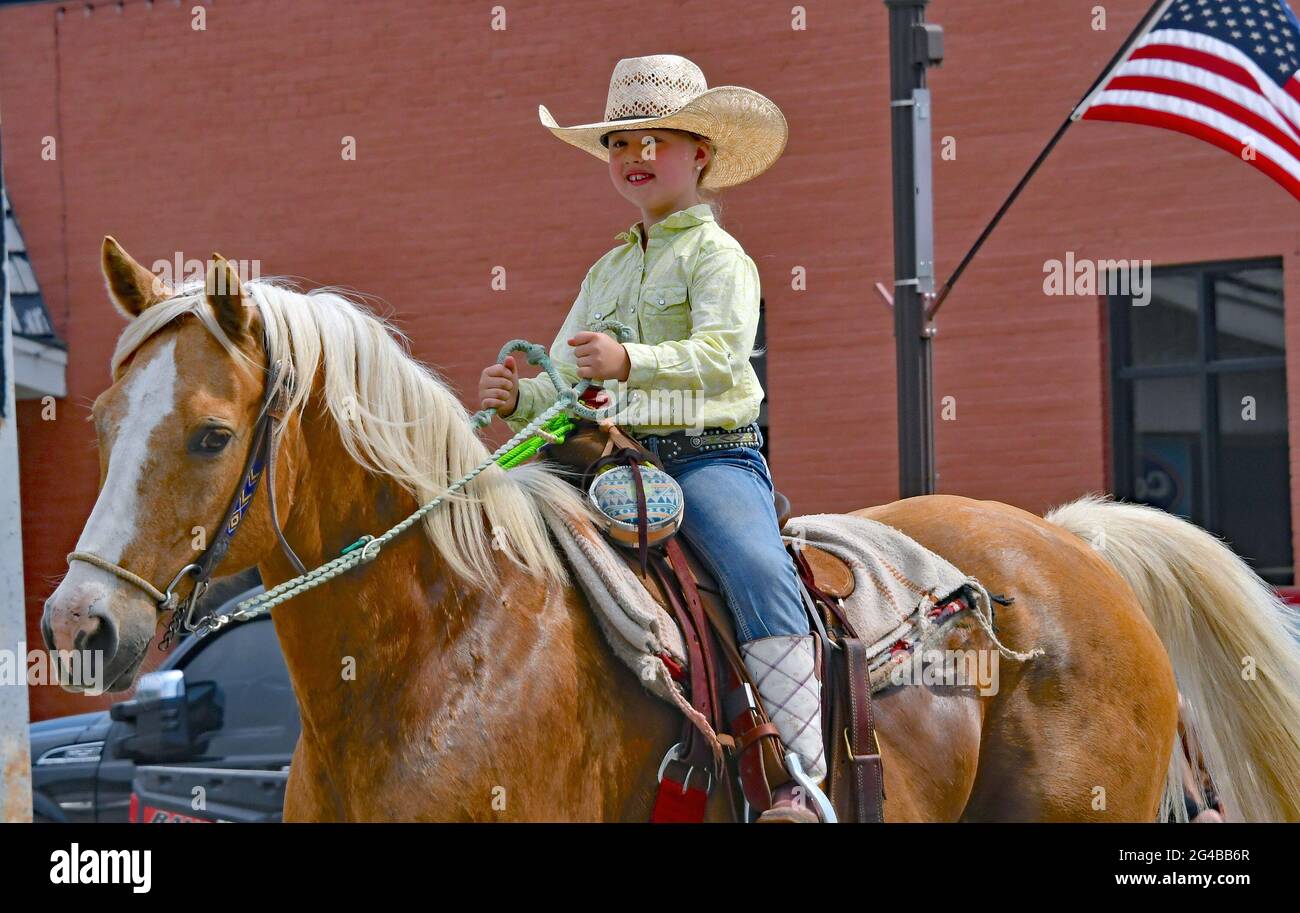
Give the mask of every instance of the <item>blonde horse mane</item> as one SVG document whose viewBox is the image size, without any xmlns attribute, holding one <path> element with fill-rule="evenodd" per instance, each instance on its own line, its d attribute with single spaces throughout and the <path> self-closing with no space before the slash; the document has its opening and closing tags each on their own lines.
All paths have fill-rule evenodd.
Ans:
<svg viewBox="0 0 1300 913">
<path fill-rule="evenodd" d="M 407 338 L 381 318 L 332 287 L 299 292 L 286 279 L 264 278 L 243 283 L 244 294 L 260 314 L 271 362 L 283 365 L 281 380 L 289 389 L 288 412 L 302 414 L 313 393 L 318 393 L 351 457 L 367 471 L 394 479 L 421 504 L 434 498 L 489 457 L 490 452 L 471 427 L 470 415 L 447 384 L 432 370 L 413 359 L 405 348 Z M 570 577 L 552 542 L 539 505 L 544 502 L 561 512 L 591 518 L 592 510 L 578 491 L 554 469 L 537 461 L 506 472 L 494 464 L 424 517 L 423 526 L 430 542 L 454 574 L 470 587 L 491 591 L 501 582 L 493 552 L 499 549 L 518 567 L 552 585 L 567 586 Z M 110 366 L 115 378 L 123 362 L 157 331 L 186 315 L 194 315 L 234 359 L 250 360 L 223 332 L 199 282 L 186 284 L 130 322 L 119 338 Z M 321 390 L 313 391 L 313 381 L 321 376 Z"/>
</svg>

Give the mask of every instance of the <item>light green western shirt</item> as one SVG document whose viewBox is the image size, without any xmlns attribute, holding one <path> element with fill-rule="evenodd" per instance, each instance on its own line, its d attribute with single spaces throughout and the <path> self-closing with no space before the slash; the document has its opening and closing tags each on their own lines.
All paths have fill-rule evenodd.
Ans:
<svg viewBox="0 0 1300 913">
<path fill-rule="evenodd" d="M 615 237 L 625 243 L 602 256 L 589 270 L 569 314 L 548 352 L 556 367 L 570 385 L 579 382 L 573 350 L 566 340 L 604 320 L 616 320 L 632 328 L 632 340 L 622 343 L 629 354 L 630 370 L 626 383 L 606 379 L 602 385 L 619 395 L 622 412 L 613 417 L 620 427 L 636 436 L 715 426 L 733 429 L 757 420 L 764 393 L 750 360 L 759 321 L 760 283 L 756 265 L 739 243 L 716 223 L 709 205 L 702 203 L 674 213 L 650 227 L 645 251 L 641 248 L 642 226 L 639 221 Z M 504 420 L 516 433 L 557 399 L 556 388 L 545 371 L 534 378 L 520 378 L 518 407 Z"/>
</svg>

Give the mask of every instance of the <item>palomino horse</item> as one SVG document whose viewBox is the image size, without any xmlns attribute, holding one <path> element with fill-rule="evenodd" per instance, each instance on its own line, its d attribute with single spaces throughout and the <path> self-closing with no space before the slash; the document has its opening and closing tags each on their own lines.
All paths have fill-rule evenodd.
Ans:
<svg viewBox="0 0 1300 913">
<path fill-rule="evenodd" d="M 997 611 L 998 636 L 1013 649 L 1047 651 L 1029 662 L 1003 662 L 995 694 L 920 684 L 891 687 L 876 699 L 890 821 L 1154 821 L 1164 798 L 1180 796 L 1174 758 L 1179 686 L 1230 819 L 1300 821 L 1300 657 L 1282 606 L 1241 561 L 1205 532 L 1157 511 L 1085 498 L 1042 519 L 1004 504 L 935 495 L 857 512 L 901 529 L 1014 603 Z M 549 540 L 537 506 L 543 498 L 578 514 L 588 510 L 578 493 L 549 467 L 533 463 L 507 472 L 494 465 L 368 563 L 275 610 L 274 619 L 301 709 L 302 734 L 293 758 L 284 813 L 286 820 L 648 820 L 658 764 L 680 730 L 677 712 L 650 695 L 615 658 Z M 274 488 L 285 537 L 309 567 L 319 566 L 364 534 L 385 531 L 489 456 L 451 389 L 405 353 L 383 321 L 328 290 L 303 294 L 266 279 L 240 285 L 227 262 L 215 257 L 207 286 L 157 289 L 153 277 L 108 237 L 102 261 L 112 299 L 130 319 L 112 359 L 112 385 L 92 407 L 101 453 L 102 489 L 77 547 L 161 587 L 193 559 L 196 529 L 211 537 L 237 487 L 259 411 L 268 358 L 290 383 Z M 111 690 L 129 689 L 160 619 L 145 589 L 78 559 L 47 603 L 42 626 L 50 649 L 102 648 Z M 259 492 L 233 540 L 223 571 L 257 565 L 268 586 L 295 576 L 277 544 L 265 495 Z M 962 622 L 947 637 L 951 649 L 989 648 L 983 632 Z M 727 806 L 715 789 L 708 817 L 725 819 Z"/>
</svg>

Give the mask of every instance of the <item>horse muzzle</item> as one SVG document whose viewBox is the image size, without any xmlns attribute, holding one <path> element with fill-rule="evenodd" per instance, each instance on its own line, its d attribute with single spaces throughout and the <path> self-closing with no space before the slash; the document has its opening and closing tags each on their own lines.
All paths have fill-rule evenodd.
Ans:
<svg viewBox="0 0 1300 913">
<path fill-rule="evenodd" d="M 122 592 L 120 588 L 94 579 L 74 580 L 71 573 L 46 601 L 40 625 L 42 637 L 61 687 L 72 692 L 120 691 L 130 687 L 154 631 L 154 612 L 136 595 Z"/>
</svg>

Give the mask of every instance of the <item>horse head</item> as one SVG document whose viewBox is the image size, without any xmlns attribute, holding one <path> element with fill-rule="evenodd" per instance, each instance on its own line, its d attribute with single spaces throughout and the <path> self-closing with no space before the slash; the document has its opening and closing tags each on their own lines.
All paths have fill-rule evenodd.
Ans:
<svg viewBox="0 0 1300 913">
<path fill-rule="evenodd" d="M 195 564 L 228 521 L 233 495 L 240 491 L 264 399 L 266 354 L 261 343 L 259 314 L 246 297 L 234 268 L 219 255 L 212 256 L 203 288 L 172 289 L 137 262 L 110 235 L 102 244 L 102 269 L 113 305 L 131 321 L 121 337 L 112 363 L 112 385 L 96 399 L 91 410 L 99 454 L 101 490 L 78 542 L 67 574 L 45 604 L 41 628 L 46 647 L 54 653 L 62 687 L 74 691 L 124 691 L 132 685 L 166 607 L 155 598 L 177 575 L 176 594 L 183 600 L 195 583 L 192 574 L 177 574 Z M 222 565 L 223 574 L 249 568 L 277 544 L 266 497 L 260 497 L 235 519 L 240 533 L 229 541 Z M 102 682 L 88 682 L 84 669 L 102 669 Z M 278 481 L 286 491 L 293 483 L 286 471 Z M 64 661 L 71 656 L 89 659 L 79 665 Z"/>
</svg>

